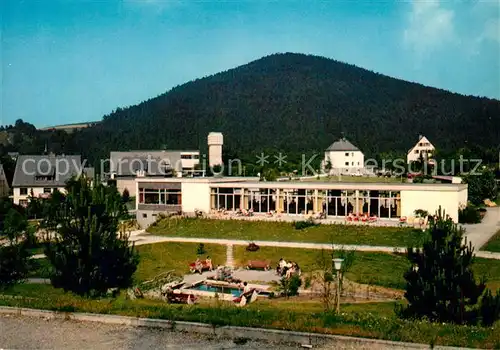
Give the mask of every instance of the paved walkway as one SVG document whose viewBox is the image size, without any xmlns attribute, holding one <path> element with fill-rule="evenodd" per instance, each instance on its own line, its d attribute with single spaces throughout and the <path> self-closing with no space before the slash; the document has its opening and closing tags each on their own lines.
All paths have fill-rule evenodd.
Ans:
<svg viewBox="0 0 500 350">
<path fill-rule="evenodd" d="M 487 213 L 480 224 L 466 224 L 462 226 L 466 229 L 466 234 L 467 240 L 471 242 L 477 253 L 481 247 L 485 245 L 488 241 L 496 232 L 500 230 L 500 207 L 491 207 L 487 209 Z"/>
<path fill-rule="evenodd" d="M 487 208 L 487 213 L 483 220 L 480 224 L 470 225 L 463 225 L 466 230 L 467 239 L 472 243 L 477 257 L 495 259 L 500 260 L 500 253 L 496 253 L 484 251 L 479 251 L 479 248 L 485 244 L 500 228 L 500 207 Z M 379 252 L 392 253 L 396 250 L 403 253 L 407 247 L 370 246 L 368 245 L 351 245 L 293 242 L 263 241 L 252 241 L 260 246 L 280 247 L 293 248 L 326 250 L 335 249 L 355 250 L 369 252 Z M 248 240 L 215 239 L 211 238 L 196 238 L 165 236 L 157 236 L 146 233 L 144 230 L 131 231 L 130 238 L 137 246 L 140 245 L 167 242 L 196 243 L 200 243 L 228 245 L 236 245 L 245 246 L 249 244 Z M 44 254 L 36 254 L 34 258 L 43 258 Z"/>
<path fill-rule="evenodd" d="M 332 249 L 340 249 L 366 251 L 377 252 L 394 252 L 396 248 L 400 251 L 404 251 L 407 247 L 366 246 L 368 245 L 349 245 L 313 243 L 295 242 L 262 241 L 261 241 L 251 241 L 260 246 L 280 247 L 293 248 L 328 250 Z M 247 246 L 250 242 L 246 240 L 214 239 L 208 238 L 190 238 L 184 237 L 158 236 L 146 234 L 138 234 L 140 235 L 131 236 L 130 240 L 135 242 L 136 245 L 152 244 L 156 243 L 169 242 L 196 243 L 216 244 L 227 245 L 234 245 Z"/>
<path fill-rule="evenodd" d="M 261 241 L 252 241 L 260 246 L 293 248 L 327 250 L 333 249 L 338 250 L 338 249 L 353 250 L 368 252 L 379 252 L 392 253 L 396 250 L 403 253 L 407 247 L 367 246 L 369 245 L 349 245 L 313 243 L 293 242 Z M 242 240 L 214 239 L 208 238 L 192 238 L 182 237 L 160 236 L 150 235 L 141 231 L 136 231 L 130 238 L 136 245 L 140 245 L 167 242 L 194 243 L 216 244 L 227 245 L 234 245 L 247 246 L 250 241 Z M 477 257 L 500 260 L 500 253 L 481 251 L 476 250 L 475 253 Z M 488 235 L 488 240 L 492 235 L 492 234 Z"/>
</svg>

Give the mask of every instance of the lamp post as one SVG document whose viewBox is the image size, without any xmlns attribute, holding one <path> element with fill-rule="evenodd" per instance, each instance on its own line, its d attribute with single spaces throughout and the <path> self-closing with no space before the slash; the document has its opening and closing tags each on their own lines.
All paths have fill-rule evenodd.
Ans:
<svg viewBox="0 0 500 350">
<path fill-rule="evenodd" d="M 340 307 L 340 273 L 342 265 L 342 263 L 344 259 L 338 258 L 334 258 L 336 259 L 332 259 L 334 264 L 334 267 L 337 273 L 337 289 L 336 312 L 339 313 Z"/>
</svg>

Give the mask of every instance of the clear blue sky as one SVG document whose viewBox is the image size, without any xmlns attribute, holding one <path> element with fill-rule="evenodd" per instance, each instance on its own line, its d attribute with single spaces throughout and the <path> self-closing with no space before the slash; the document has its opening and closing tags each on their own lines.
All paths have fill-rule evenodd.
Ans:
<svg viewBox="0 0 500 350">
<path fill-rule="evenodd" d="M 241 65 L 268 54 L 279 52 L 294 52 L 314 54 L 336 59 L 391 76 L 465 94 L 500 98 L 500 7 L 498 1 L 407 1 L 287 1 L 273 2 L 261 0 L 246 1 L 100 0 L 90 1 L 68 0 L 1 0 L 0 5 L 2 35 L 1 41 L 2 94 L 0 124 L 12 124 L 18 117 L 39 126 L 98 120 L 116 108 L 135 104 L 191 80 Z"/>
</svg>

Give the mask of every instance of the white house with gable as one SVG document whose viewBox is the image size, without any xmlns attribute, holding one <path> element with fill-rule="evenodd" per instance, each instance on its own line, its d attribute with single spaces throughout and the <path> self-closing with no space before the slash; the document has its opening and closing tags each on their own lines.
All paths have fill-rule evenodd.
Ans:
<svg viewBox="0 0 500 350">
<path fill-rule="evenodd" d="M 431 142 L 423 135 L 419 135 L 418 142 L 408 151 L 407 156 L 407 162 L 408 164 L 419 160 L 421 156 L 426 161 L 430 161 L 435 152 L 435 148 Z"/>
<path fill-rule="evenodd" d="M 325 171 L 334 174 L 344 174 L 348 175 L 359 174 L 363 174 L 367 171 L 364 166 L 364 154 L 354 145 L 344 137 L 343 137 L 329 146 L 325 151 L 325 157 L 323 161 L 323 167 Z"/>
</svg>

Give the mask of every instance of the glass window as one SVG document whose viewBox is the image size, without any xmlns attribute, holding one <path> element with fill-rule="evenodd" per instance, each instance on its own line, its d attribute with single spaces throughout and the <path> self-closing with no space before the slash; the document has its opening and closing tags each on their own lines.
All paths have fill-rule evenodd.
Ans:
<svg viewBox="0 0 500 350">
<path fill-rule="evenodd" d="M 51 193 L 51 188 L 44 188 L 43 191 L 45 193 Z"/>
<path fill-rule="evenodd" d="M 349 162 L 345 162 L 345 165 L 348 166 L 349 166 Z"/>
<path fill-rule="evenodd" d="M 349 156 L 349 152 L 348 154 L 346 151 L 345 156 Z"/>
<path fill-rule="evenodd" d="M 20 189 L 20 195 L 27 195 L 28 191 L 28 189 L 23 187 L 21 188 Z"/>
</svg>

